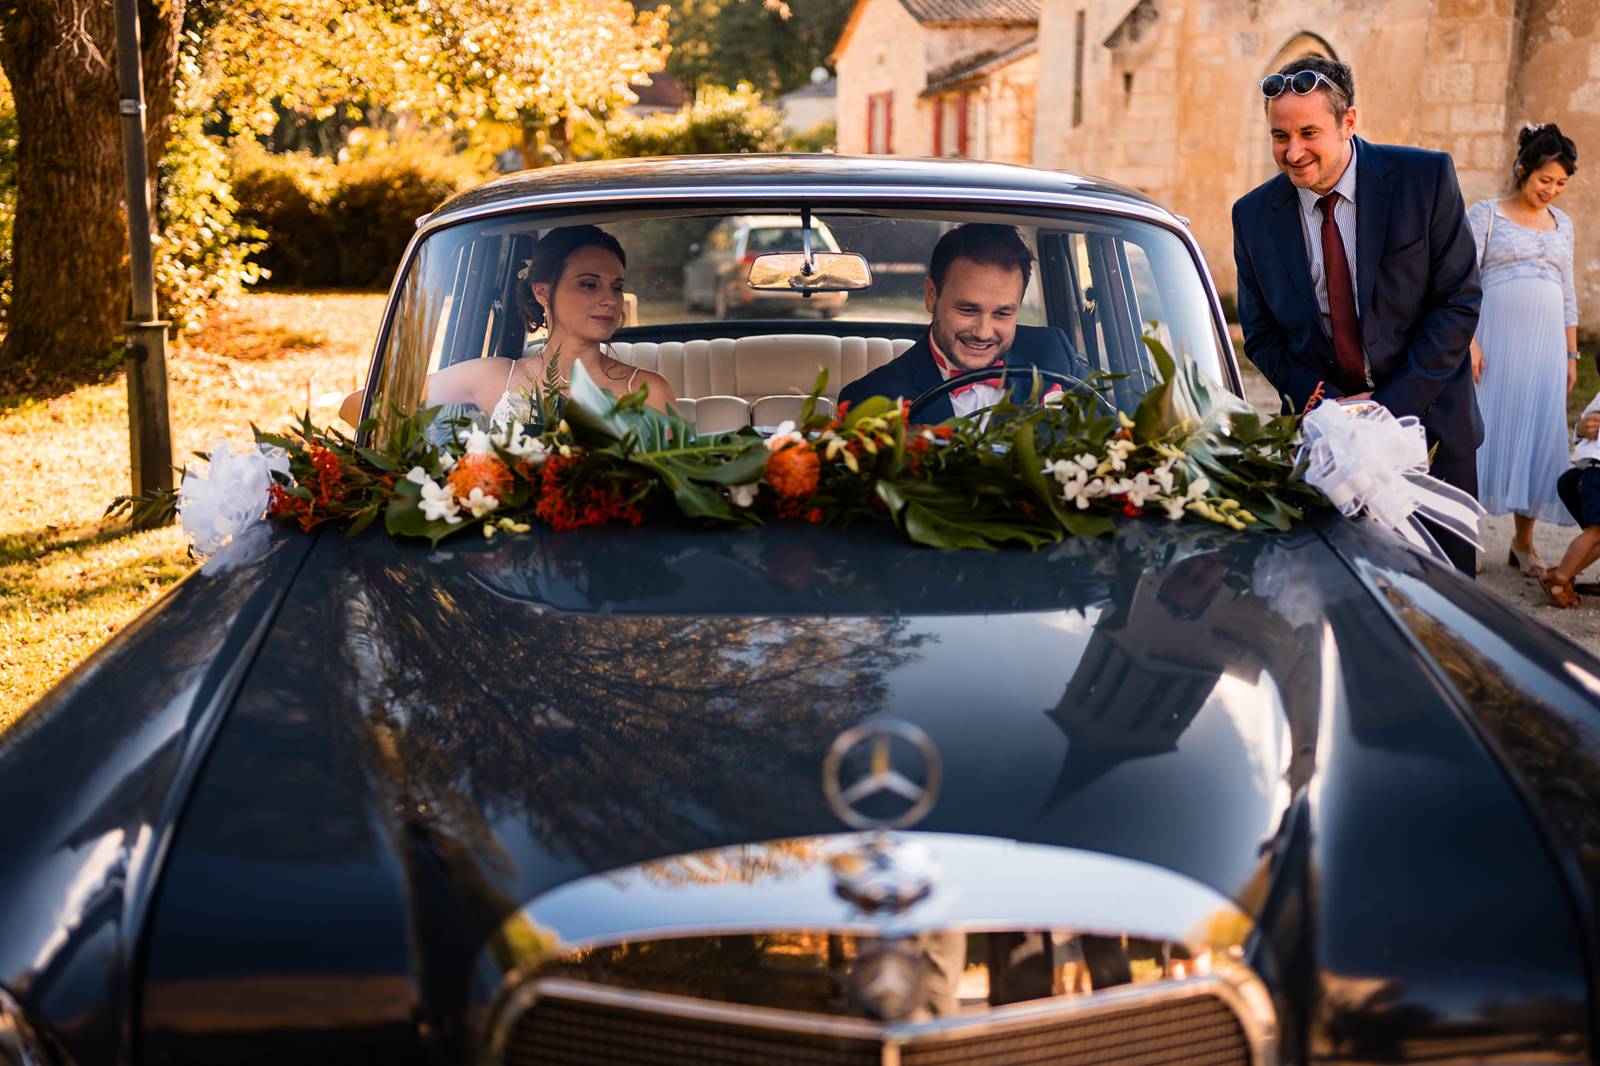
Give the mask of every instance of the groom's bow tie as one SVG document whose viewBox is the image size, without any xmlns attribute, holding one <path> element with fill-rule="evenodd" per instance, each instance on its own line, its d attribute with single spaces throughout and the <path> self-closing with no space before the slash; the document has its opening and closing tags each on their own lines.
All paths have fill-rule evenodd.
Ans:
<svg viewBox="0 0 1600 1066">
<path fill-rule="evenodd" d="M 1004 374 L 1006 367 L 1003 355 L 990 364 L 989 369 L 995 372 L 992 376 L 973 380 L 952 390 L 950 396 L 954 398 L 981 386 L 998 389 L 1004 386 L 1005 379 Z M 931 353 L 936 364 L 946 379 L 964 372 L 961 368 L 954 366 L 934 349 Z M 1057 382 L 1045 382 L 1041 396 L 1062 390 L 1061 384 Z M 1010 377 L 1014 381 L 1028 377 L 1024 368 L 1016 368 Z"/>
</svg>

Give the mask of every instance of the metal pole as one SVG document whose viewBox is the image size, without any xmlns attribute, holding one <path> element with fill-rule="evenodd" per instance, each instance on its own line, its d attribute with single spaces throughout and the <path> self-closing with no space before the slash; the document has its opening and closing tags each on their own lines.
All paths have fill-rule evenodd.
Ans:
<svg viewBox="0 0 1600 1066">
<path fill-rule="evenodd" d="M 119 109 L 122 119 L 131 283 L 131 320 L 125 323 L 125 364 L 128 390 L 132 484 L 133 495 L 173 487 L 172 451 L 168 408 L 166 360 L 168 323 L 157 318 L 153 265 L 150 189 L 147 165 L 139 22 L 135 0 L 116 0 L 118 68 L 120 91 Z"/>
</svg>

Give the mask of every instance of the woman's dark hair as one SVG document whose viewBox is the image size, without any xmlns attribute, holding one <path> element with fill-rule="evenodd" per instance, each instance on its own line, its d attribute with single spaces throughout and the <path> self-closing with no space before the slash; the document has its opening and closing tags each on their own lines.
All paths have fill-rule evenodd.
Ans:
<svg viewBox="0 0 1600 1066">
<path fill-rule="evenodd" d="M 1520 189 L 1535 171 L 1552 161 L 1558 162 L 1569 176 L 1577 170 L 1577 151 L 1574 141 L 1562 134 L 1556 123 L 1546 123 L 1541 125 L 1529 124 L 1518 135 L 1518 150 L 1513 169 L 1513 176 L 1516 187 Z"/>
<path fill-rule="evenodd" d="M 612 252 L 626 268 L 626 256 L 619 240 L 595 225 L 578 225 L 549 230 L 534 246 L 528 263 L 520 276 L 521 282 L 518 288 L 520 310 L 527 329 L 531 331 L 543 328 L 546 323 L 545 309 L 532 294 L 536 284 L 550 284 L 553 299 L 554 287 L 571 255 L 582 248 L 595 247 Z"/>
</svg>

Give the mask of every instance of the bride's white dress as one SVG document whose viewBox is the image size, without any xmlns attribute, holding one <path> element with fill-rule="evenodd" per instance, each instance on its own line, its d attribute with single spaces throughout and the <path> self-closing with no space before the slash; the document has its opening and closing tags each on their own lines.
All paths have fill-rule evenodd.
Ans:
<svg viewBox="0 0 1600 1066">
<path fill-rule="evenodd" d="M 534 421 L 532 397 L 525 392 L 512 391 L 511 382 L 519 360 L 512 360 L 508 370 L 505 388 L 490 414 L 490 425 L 507 425 L 514 421 L 526 423 Z M 635 366 L 622 392 L 631 392 L 640 369 Z M 538 355 L 543 350 L 542 345 L 526 350 L 522 358 Z"/>
</svg>

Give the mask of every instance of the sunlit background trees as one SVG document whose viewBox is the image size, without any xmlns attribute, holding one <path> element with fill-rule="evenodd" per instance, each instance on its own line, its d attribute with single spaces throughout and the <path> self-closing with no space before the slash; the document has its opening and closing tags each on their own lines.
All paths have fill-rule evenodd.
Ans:
<svg viewBox="0 0 1600 1066">
<path fill-rule="evenodd" d="M 826 131 L 787 143 L 772 101 L 822 66 L 851 6 L 843 0 L 686 0 L 660 7 L 614 0 L 141 0 L 149 149 L 157 184 L 160 308 L 182 334 L 245 286 L 367 288 L 385 286 L 414 220 L 450 194 L 497 173 L 585 159 L 707 152 L 827 148 Z M 0 380 L 7 392 L 47 392 L 95 377 L 114 364 L 113 347 L 127 304 L 111 0 L 17 0 L 0 11 L 0 166 Z M 688 95 L 680 110 L 646 115 L 630 113 L 639 89 L 664 73 L 675 77 Z"/>
</svg>

